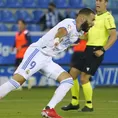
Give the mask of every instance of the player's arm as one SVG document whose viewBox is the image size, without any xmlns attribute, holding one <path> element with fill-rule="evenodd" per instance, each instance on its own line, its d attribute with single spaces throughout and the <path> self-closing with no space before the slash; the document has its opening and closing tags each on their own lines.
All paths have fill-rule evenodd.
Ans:
<svg viewBox="0 0 118 118">
<path fill-rule="evenodd" d="M 80 44 L 80 41 L 81 40 L 85 40 L 87 43 L 88 39 L 88 32 L 78 38 L 81 39 L 79 41 L 75 42 L 75 44 L 71 44 L 71 46 L 76 46 Z"/>
<path fill-rule="evenodd" d="M 67 32 L 66 28 L 62 27 L 63 28 L 59 28 L 57 33 L 56 33 L 54 41 L 55 45 L 56 46 L 62 41 L 64 36 L 67 36 L 68 32 Z"/>
<path fill-rule="evenodd" d="M 104 47 L 105 50 L 107 50 L 114 44 L 117 39 L 117 34 L 116 29 L 110 29 L 109 32 L 109 36 L 110 34 L 109 39 L 107 43 Z"/>
</svg>

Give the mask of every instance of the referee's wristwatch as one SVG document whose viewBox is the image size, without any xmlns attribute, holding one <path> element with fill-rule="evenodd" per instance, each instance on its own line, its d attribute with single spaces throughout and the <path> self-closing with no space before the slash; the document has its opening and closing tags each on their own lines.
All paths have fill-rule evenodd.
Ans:
<svg viewBox="0 0 118 118">
<path fill-rule="evenodd" d="M 103 46 L 101 49 L 105 54 L 106 51 Z"/>
</svg>

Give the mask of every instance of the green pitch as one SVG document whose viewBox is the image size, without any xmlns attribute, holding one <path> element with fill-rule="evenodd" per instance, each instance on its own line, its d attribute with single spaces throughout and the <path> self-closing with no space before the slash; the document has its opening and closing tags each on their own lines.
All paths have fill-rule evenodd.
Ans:
<svg viewBox="0 0 118 118">
<path fill-rule="evenodd" d="M 53 88 L 36 88 L 38 89 L 33 89 L 29 90 L 25 89 L 22 91 L 15 91 L 11 93 L 6 97 L 2 100 L 0 102 L 0 118 L 41 118 L 40 113 L 43 108 L 48 102 L 53 94 L 53 93 L 55 89 Z M 118 118 L 118 88 L 98 88 L 94 90 L 94 99 L 93 97 L 94 109 L 95 111 L 91 113 L 84 113 L 76 111 L 71 111 L 65 112 L 60 109 L 61 106 L 66 105 L 70 102 L 70 100 L 71 96 L 69 92 L 68 94 L 61 103 L 57 105 L 56 109 L 59 114 L 65 118 Z M 83 107 L 84 103 L 84 99 L 83 94 L 81 89 L 81 108 Z"/>
</svg>

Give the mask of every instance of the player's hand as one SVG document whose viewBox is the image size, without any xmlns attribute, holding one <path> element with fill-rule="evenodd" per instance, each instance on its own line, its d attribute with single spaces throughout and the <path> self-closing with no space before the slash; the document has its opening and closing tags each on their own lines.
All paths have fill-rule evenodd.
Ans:
<svg viewBox="0 0 118 118">
<path fill-rule="evenodd" d="M 55 42 L 54 45 L 56 48 L 59 44 L 59 42 Z"/>
<path fill-rule="evenodd" d="M 58 37 L 54 39 L 54 46 L 57 47 L 59 45 L 60 41 Z"/>
<path fill-rule="evenodd" d="M 94 54 L 98 57 L 102 56 L 104 53 L 102 50 L 96 50 L 98 51 L 94 51 Z"/>
</svg>

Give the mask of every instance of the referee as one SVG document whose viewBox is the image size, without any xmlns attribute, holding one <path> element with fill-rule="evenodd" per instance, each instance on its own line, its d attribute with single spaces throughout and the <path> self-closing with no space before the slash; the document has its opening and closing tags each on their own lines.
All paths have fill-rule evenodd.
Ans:
<svg viewBox="0 0 118 118">
<path fill-rule="evenodd" d="M 108 0 L 96 0 L 96 9 L 97 13 L 95 19 L 95 25 L 90 29 L 88 33 L 88 37 L 87 46 L 83 54 L 79 55 L 78 56 L 78 62 L 77 64 L 72 66 L 70 70 L 70 73 L 74 80 L 74 85 L 71 90 L 72 94 L 72 99 L 71 103 L 67 106 L 62 107 L 62 110 L 68 111 L 69 110 L 75 110 L 79 109 L 79 84 L 77 78 L 79 74 L 80 76 L 80 80 L 82 85 L 83 91 L 85 98 L 85 105 L 82 109 L 81 111 L 85 112 L 89 112 L 93 111 L 93 107 L 92 100 L 93 92 L 92 87 L 89 80 L 90 79 L 92 75 L 93 76 L 100 65 L 104 58 L 105 51 L 106 51 L 114 44 L 117 39 L 116 28 L 115 24 L 114 19 L 110 12 L 107 11 L 107 8 Z M 80 59 L 79 57 L 80 55 Z"/>
</svg>

